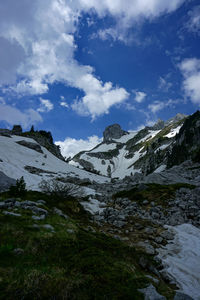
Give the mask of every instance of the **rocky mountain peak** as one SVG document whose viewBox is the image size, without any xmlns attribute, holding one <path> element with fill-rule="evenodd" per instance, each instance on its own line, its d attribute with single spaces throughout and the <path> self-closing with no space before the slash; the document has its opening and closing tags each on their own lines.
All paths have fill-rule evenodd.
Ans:
<svg viewBox="0 0 200 300">
<path fill-rule="evenodd" d="M 188 117 L 188 116 L 184 114 L 179 113 L 174 116 L 176 117 L 171 118 L 165 122 L 165 126 L 166 126 L 172 123 L 175 123 L 187 117 Z"/>
<path fill-rule="evenodd" d="M 127 134 L 129 133 L 121 129 L 121 126 L 118 124 L 112 124 L 114 125 L 107 126 L 103 133 L 103 139 L 104 137 L 103 141 L 106 142 L 108 142 L 112 140 L 113 139 L 118 139 L 122 137 L 122 136 Z"/>
<path fill-rule="evenodd" d="M 164 128 L 165 124 L 163 120 L 159 119 L 158 120 L 151 128 L 153 130 L 160 130 Z"/>
</svg>

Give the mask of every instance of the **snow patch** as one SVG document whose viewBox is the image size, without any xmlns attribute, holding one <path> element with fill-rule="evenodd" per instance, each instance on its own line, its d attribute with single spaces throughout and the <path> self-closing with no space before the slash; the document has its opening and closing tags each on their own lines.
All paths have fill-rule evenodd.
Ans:
<svg viewBox="0 0 200 300">
<path fill-rule="evenodd" d="M 105 209 L 106 204 L 102 202 L 100 202 L 96 199 L 91 198 L 88 202 L 85 201 L 81 202 L 81 203 L 85 210 L 89 211 L 92 214 L 94 214 L 98 212 L 100 213 L 101 212 Z"/>
<path fill-rule="evenodd" d="M 159 250 L 159 256 L 163 263 L 165 270 L 170 276 L 177 284 L 181 292 L 186 293 L 184 294 L 191 296 L 195 300 L 200 300 L 200 230 L 194 226 L 190 224 L 184 224 L 173 227 L 171 226 L 165 226 L 176 235 L 173 240 L 165 246 Z"/>
<path fill-rule="evenodd" d="M 166 135 L 164 137 L 172 138 L 173 137 L 177 134 L 179 133 L 180 129 L 182 126 L 183 125 L 179 126 L 176 128 L 171 129 L 171 131 Z"/>
<path fill-rule="evenodd" d="M 166 165 L 162 165 L 158 167 L 154 172 L 155 173 L 159 173 L 165 170 L 166 169 Z"/>
<path fill-rule="evenodd" d="M 90 152 L 94 153 L 103 152 L 107 152 L 107 151 L 116 149 L 116 144 L 114 143 L 110 143 L 112 144 L 102 144 L 90 151 Z"/>
<path fill-rule="evenodd" d="M 12 136 L 11 138 L 0 136 L 0 156 L 3 161 L 0 165 L 0 170 L 8 176 L 12 178 L 17 179 L 23 176 L 27 185 L 28 189 L 38 190 L 38 185 L 42 179 L 46 180 L 61 176 L 63 177 L 68 176 L 83 178 L 88 178 L 92 181 L 96 181 L 102 183 L 109 181 L 109 179 L 105 177 L 94 174 L 77 168 L 59 159 L 51 153 L 45 148 L 41 146 L 43 153 L 39 153 L 32 149 L 20 145 L 15 142 L 23 140 L 37 144 L 36 140 L 29 138 L 17 136 Z M 23 168 L 26 166 L 30 166 L 46 171 L 46 173 L 34 174 L 29 173 L 28 171 Z"/>
</svg>

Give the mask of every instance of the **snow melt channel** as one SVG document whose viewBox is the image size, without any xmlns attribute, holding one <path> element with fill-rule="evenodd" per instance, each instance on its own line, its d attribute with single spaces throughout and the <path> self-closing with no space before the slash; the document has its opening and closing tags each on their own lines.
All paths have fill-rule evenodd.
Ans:
<svg viewBox="0 0 200 300">
<path fill-rule="evenodd" d="M 195 300 L 200 300 L 200 230 L 192 225 L 190 224 L 183 224 L 174 227 L 170 226 L 167 226 L 168 230 L 172 231 L 175 235 L 174 240 L 173 240 L 163 248 L 159 249 L 159 256 L 163 263 L 165 271 L 169 274 L 172 279 L 176 282 L 181 292 L 186 293 L 184 294 L 191 296 Z"/>
</svg>

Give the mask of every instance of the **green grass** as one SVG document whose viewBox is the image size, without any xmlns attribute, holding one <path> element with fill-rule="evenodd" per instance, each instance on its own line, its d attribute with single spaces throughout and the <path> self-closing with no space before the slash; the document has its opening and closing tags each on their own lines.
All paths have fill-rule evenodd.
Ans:
<svg viewBox="0 0 200 300">
<path fill-rule="evenodd" d="M 168 185 L 163 185 L 157 184 L 151 183 L 153 184 L 146 184 L 147 188 L 145 190 L 139 191 L 137 187 L 137 186 L 132 189 L 128 190 L 124 190 L 117 193 L 113 195 L 113 199 L 122 198 L 128 198 L 133 201 L 140 203 L 144 202 L 142 201 L 144 200 L 148 200 L 149 202 L 154 201 L 157 205 L 161 205 L 166 206 L 169 199 L 173 198 L 175 196 L 175 192 L 182 187 L 192 189 L 196 187 L 190 184 L 180 183 Z"/>
<path fill-rule="evenodd" d="M 137 289 L 146 287 L 151 281 L 144 276 L 150 272 L 141 268 L 138 263 L 140 256 L 145 255 L 133 247 L 100 232 L 98 227 L 90 221 L 90 215 L 85 212 L 80 205 L 77 199 L 73 198 L 68 199 L 54 199 L 44 194 L 32 191 L 27 193 L 25 199 L 33 201 L 40 199 L 47 201 L 43 208 L 48 209 L 48 215 L 46 219 L 42 221 L 34 221 L 31 217 L 31 212 L 20 209 L 17 211 L 23 215 L 21 217 L 5 216 L 0 211 L 0 299 L 79 299 L 143 299 L 143 295 Z M 173 290 L 161 280 L 157 287 L 158 291 L 162 292 L 168 299 L 172 299 Z M 52 208 L 56 206 L 71 217 L 67 220 L 53 213 Z M 42 226 L 47 223 L 54 227 L 54 233 Z M 13 250 L 20 247 L 24 252 L 19 255 L 14 254 Z M 95 232 L 89 232 L 87 227 L 92 226 Z M 5 199 L 8 195 L 5 193 L 0 196 Z M 38 228 L 33 228 L 34 223 L 40 226 Z"/>
<path fill-rule="evenodd" d="M 148 282 L 140 268 L 135 268 L 135 251 L 122 243 L 99 232 L 93 233 L 89 232 L 84 229 L 86 225 L 90 224 L 87 214 L 82 212 L 75 200 L 73 205 L 67 201 L 58 201 L 55 206 L 62 208 L 63 211 L 72 217 L 66 220 L 52 213 L 51 209 L 55 204 L 54 199 L 50 199 L 43 194 L 36 192 L 28 192 L 25 198 L 33 201 L 38 199 L 42 199 L 47 201 L 46 207 L 49 212 L 48 217 L 43 221 L 36 222 L 31 217 L 30 211 L 24 211 L 19 209 L 18 212 L 22 213 L 22 217 L 18 217 L 6 216 L 0 213 L 0 299 L 144 299 L 137 289 L 145 286 Z M 56 232 L 52 232 L 42 227 L 45 224 L 51 224 L 54 228 Z M 12 250 L 16 248 L 24 249 L 24 253 L 20 255 L 15 255 Z M 34 223 L 40 225 L 40 229 L 32 227 Z M 7 198 L 4 192 L 3 198 Z M 68 228 L 74 231 L 68 232 Z"/>
</svg>

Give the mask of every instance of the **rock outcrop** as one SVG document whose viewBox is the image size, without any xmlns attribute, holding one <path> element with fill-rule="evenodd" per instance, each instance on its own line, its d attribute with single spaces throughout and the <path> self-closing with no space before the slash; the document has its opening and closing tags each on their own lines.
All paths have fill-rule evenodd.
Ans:
<svg viewBox="0 0 200 300">
<path fill-rule="evenodd" d="M 0 192 L 2 192 L 8 189 L 11 185 L 15 185 L 16 181 L 15 179 L 9 177 L 2 172 L 0 170 Z"/>
<path fill-rule="evenodd" d="M 113 141 L 111 140 L 113 139 L 118 139 L 122 137 L 122 136 L 127 134 L 129 133 L 121 129 L 121 126 L 118 124 L 114 124 L 112 125 L 111 125 L 107 127 L 106 128 L 103 133 L 104 140 L 102 141 L 107 142 Z"/>
</svg>

